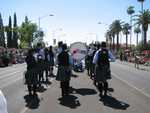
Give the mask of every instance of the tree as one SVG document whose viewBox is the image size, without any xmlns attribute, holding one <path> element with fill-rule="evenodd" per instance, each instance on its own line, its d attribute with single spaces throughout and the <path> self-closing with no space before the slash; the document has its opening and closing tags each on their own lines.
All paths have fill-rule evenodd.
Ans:
<svg viewBox="0 0 150 113">
<path fill-rule="evenodd" d="M 130 32 L 128 31 L 132 28 L 131 27 L 128 23 L 125 23 L 123 26 L 122 31 L 124 35 L 125 33 L 126 37 L 126 50 L 128 47 L 128 35 Z"/>
<path fill-rule="evenodd" d="M 134 8 L 133 6 L 129 6 L 127 10 L 127 14 L 131 15 L 135 13 Z"/>
<path fill-rule="evenodd" d="M 14 17 L 13 30 L 13 39 L 12 37 L 13 43 L 12 44 L 14 45 L 11 45 L 15 48 L 18 48 L 18 35 L 17 24 L 17 20 L 16 13 L 14 13 Z"/>
<path fill-rule="evenodd" d="M 111 31 L 108 30 L 105 35 L 107 44 L 109 44 L 109 48 L 112 49 L 112 40 Z"/>
<path fill-rule="evenodd" d="M 110 33 L 111 31 L 112 41 L 112 48 L 114 52 L 115 49 L 115 32 L 111 30 Z"/>
<path fill-rule="evenodd" d="M 21 26 L 19 28 L 19 32 L 20 36 L 19 41 L 20 39 L 20 46 L 21 48 L 25 48 L 32 47 L 33 40 L 37 38 L 35 35 L 37 31 L 37 25 L 35 23 L 31 23 L 28 19 L 27 15 L 25 18 L 25 22 L 23 22 Z"/>
<path fill-rule="evenodd" d="M 121 26 L 122 22 L 120 20 L 117 20 L 113 21 L 114 22 L 110 25 L 110 29 L 114 32 L 112 33 L 115 33 L 117 37 L 117 53 L 119 50 L 119 33 L 120 33 L 122 29 L 122 24 Z"/>
<path fill-rule="evenodd" d="M 130 15 L 130 27 L 131 25 L 130 34 L 130 48 L 131 50 L 131 45 L 132 41 L 131 43 L 132 35 L 132 15 L 135 13 L 134 8 L 133 6 L 129 6 L 127 10 L 128 15 Z"/>
<path fill-rule="evenodd" d="M 136 45 L 138 45 L 138 35 L 141 31 L 139 27 L 135 27 L 134 32 L 135 34 L 136 32 Z"/>
<path fill-rule="evenodd" d="M 139 27 L 141 24 L 142 28 L 143 34 L 143 39 L 144 37 L 143 42 L 146 49 L 147 43 L 147 36 L 148 26 L 150 23 L 150 11 L 148 10 L 144 10 L 142 13 L 140 10 L 140 14 L 136 16 L 138 17 L 134 20 L 136 20 L 136 23 Z"/>
<path fill-rule="evenodd" d="M 141 3 L 141 10 L 143 13 L 143 4 L 145 0 L 136 0 Z"/>
<path fill-rule="evenodd" d="M 145 48 L 143 45 L 143 41 L 140 41 L 138 45 L 137 44 L 136 48 L 138 51 L 142 51 L 146 49 Z M 146 50 L 150 50 L 150 39 L 147 44 L 147 46 Z"/>
<path fill-rule="evenodd" d="M 10 48 L 12 47 L 12 25 L 11 16 L 9 16 L 9 23 L 7 29 L 6 27 L 7 35 L 7 47 Z"/>
<path fill-rule="evenodd" d="M 0 46 L 6 47 L 5 46 L 5 39 L 4 32 L 3 21 L 1 16 L 1 12 L 0 15 Z"/>
</svg>

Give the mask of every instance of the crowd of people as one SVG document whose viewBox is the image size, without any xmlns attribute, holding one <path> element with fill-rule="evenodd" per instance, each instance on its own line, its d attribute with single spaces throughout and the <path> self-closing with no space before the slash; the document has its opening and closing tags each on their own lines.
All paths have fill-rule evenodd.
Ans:
<svg viewBox="0 0 150 113">
<path fill-rule="evenodd" d="M 62 42 L 58 42 L 58 47 L 56 51 L 54 53 L 53 49 L 54 50 L 52 46 L 48 47 L 50 48 L 45 48 L 41 46 L 43 45 L 39 43 L 36 48 L 32 49 L 29 50 L 27 56 L 25 60 L 27 65 L 27 70 L 25 74 L 25 82 L 27 86 L 29 93 L 29 95 L 35 95 L 37 91 L 37 89 L 41 87 L 44 83 L 48 83 L 49 81 L 49 77 L 53 76 L 53 70 L 55 65 L 57 68 L 56 80 L 61 82 L 60 83 L 61 93 L 62 97 L 68 95 L 69 95 L 70 82 L 72 74 L 73 65 L 74 61 L 72 56 L 73 55 L 69 52 L 67 44 Z M 93 80 L 95 85 L 97 86 L 100 92 L 100 96 L 103 97 L 101 96 L 107 95 L 108 84 L 107 79 L 111 79 L 109 59 L 113 59 L 114 58 L 111 52 L 111 51 L 108 50 L 106 46 L 106 42 L 102 42 L 101 44 L 97 44 L 94 48 L 89 47 L 88 49 L 88 53 L 85 57 L 85 63 L 88 74 Z"/>
<path fill-rule="evenodd" d="M 38 87 L 39 89 L 42 85 L 42 83 L 44 83 L 48 84 L 49 80 L 48 78 L 49 76 L 53 76 L 54 57 L 53 47 L 51 46 L 48 48 L 44 48 L 41 43 L 38 43 L 36 48 L 32 49 L 34 48 L 29 49 L 28 54 L 27 52 L 27 56 L 25 60 L 27 65 L 27 71 L 25 73 L 25 82 L 27 85 L 29 93 L 29 95 L 36 94 L 37 90 Z"/>
<path fill-rule="evenodd" d="M 9 48 L 10 49 L 6 48 L 0 47 L 0 67 L 6 67 L 13 64 L 22 63 L 24 62 L 26 50 L 21 49 Z"/>
<path fill-rule="evenodd" d="M 25 81 L 25 85 L 27 85 L 29 96 L 33 96 L 36 95 L 37 97 L 37 92 L 39 88 L 43 87 L 44 83 L 46 84 L 50 83 L 49 78 L 49 77 L 53 77 L 55 76 L 57 81 L 61 82 L 60 83 L 61 93 L 62 97 L 67 96 L 69 95 L 70 91 L 70 83 L 71 77 L 73 74 L 72 69 L 73 71 L 74 60 L 68 49 L 67 43 L 60 42 L 58 43 L 58 47 L 56 51 L 54 53 L 54 50 L 52 46 L 48 47 L 43 47 L 41 43 L 37 44 L 36 48 L 32 48 L 28 50 L 25 60 L 25 61 L 27 65 L 27 69 L 24 75 Z M 88 47 L 88 52 L 85 57 L 85 63 L 87 71 L 87 73 L 94 82 L 94 85 L 98 88 L 100 97 L 102 98 L 107 95 L 108 87 L 108 80 L 111 79 L 110 63 L 110 59 L 114 59 L 113 55 L 112 55 L 111 51 L 108 50 L 106 46 L 106 42 L 102 42 L 101 44 L 98 44 L 93 47 Z M 0 90 L 0 99 L 3 99 L 2 101 L 0 100 L 0 102 L 4 103 L 0 103 L 0 107 L 6 108 L 3 110 L 7 113 L 7 107 L 6 100 L 4 96 Z M 56 76 L 54 75 L 53 71 L 55 65 L 57 69 L 57 73 Z"/>
</svg>

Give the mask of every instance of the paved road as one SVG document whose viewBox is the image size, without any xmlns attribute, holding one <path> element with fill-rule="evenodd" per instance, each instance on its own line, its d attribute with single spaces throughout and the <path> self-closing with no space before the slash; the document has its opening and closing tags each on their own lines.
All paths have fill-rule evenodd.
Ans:
<svg viewBox="0 0 150 113">
<path fill-rule="evenodd" d="M 120 64 L 122 63 L 113 62 L 115 63 L 111 63 L 112 74 L 119 79 L 120 79 L 129 85 L 135 88 L 146 95 L 150 97 L 150 81 L 149 83 L 150 79 L 150 71 L 141 70 L 134 68 L 134 63 L 133 66 L 125 64 L 125 65 Z"/>
<path fill-rule="evenodd" d="M 72 92 L 70 96 L 66 98 L 61 98 L 59 84 L 53 77 L 49 80 L 53 83 L 46 87 L 45 85 L 45 91 L 38 93 L 38 97 L 35 97 L 31 100 L 27 95 L 28 93 L 26 88 L 23 84 L 22 75 L 25 68 L 25 64 L 13 65 L 15 66 L 4 68 L 0 68 L 0 87 L 3 91 L 6 96 L 8 103 L 8 109 L 9 113 L 67 113 L 65 112 L 74 113 L 101 113 L 99 112 L 106 113 L 143 113 L 150 113 L 150 106 L 149 108 L 150 102 L 149 91 L 145 90 L 150 87 L 149 80 L 150 82 L 149 72 L 139 70 L 117 63 L 111 63 L 113 77 L 109 84 L 110 88 L 114 90 L 113 92 L 109 92 L 109 96 L 103 100 L 100 99 L 98 91 L 93 84 L 92 80 L 86 75 L 86 72 L 82 73 L 74 73 L 78 76 L 72 77 L 71 84 L 72 88 Z M 144 90 L 144 94 L 142 93 Z"/>
</svg>

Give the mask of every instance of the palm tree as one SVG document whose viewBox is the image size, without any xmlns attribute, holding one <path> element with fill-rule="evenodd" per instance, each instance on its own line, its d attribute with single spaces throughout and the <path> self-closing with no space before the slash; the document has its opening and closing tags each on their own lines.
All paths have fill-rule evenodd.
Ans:
<svg viewBox="0 0 150 113">
<path fill-rule="evenodd" d="M 135 13 L 134 8 L 133 6 L 129 6 L 127 10 L 127 12 L 130 16 L 131 15 Z"/>
<path fill-rule="evenodd" d="M 111 46 L 112 44 L 112 49 L 114 52 L 115 48 L 115 31 L 114 30 L 110 25 L 109 30 L 109 34 L 111 37 L 111 44 L 112 42 Z"/>
<path fill-rule="evenodd" d="M 112 48 L 114 52 L 115 49 L 115 32 L 113 31 L 109 31 L 111 32 L 112 40 Z"/>
<path fill-rule="evenodd" d="M 109 45 L 109 49 L 112 49 L 112 39 L 111 32 L 108 30 L 105 35 L 106 39 L 106 41 Z"/>
<path fill-rule="evenodd" d="M 132 41 L 131 43 L 132 35 L 132 15 L 135 13 L 134 8 L 133 6 L 129 6 L 127 10 L 128 15 L 130 15 L 130 27 L 131 25 L 130 34 L 130 47 L 131 49 L 131 45 Z"/>
<path fill-rule="evenodd" d="M 136 0 L 141 3 L 141 10 L 143 13 L 143 4 L 145 0 Z"/>
<path fill-rule="evenodd" d="M 141 31 L 139 27 L 136 27 L 134 30 L 134 34 L 135 32 L 137 37 L 136 40 L 136 45 L 138 45 L 138 35 Z"/>
<path fill-rule="evenodd" d="M 126 50 L 128 47 L 128 35 L 130 32 L 128 31 L 132 28 L 131 27 L 128 23 L 126 23 L 124 24 L 122 30 L 124 35 L 125 33 L 126 37 Z"/>
<path fill-rule="evenodd" d="M 139 15 L 137 15 L 136 24 L 140 26 L 141 24 L 142 28 L 143 34 L 143 39 L 145 47 L 146 47 L 147 43 L 147 36 L 148 26 L 150 23 L 150 11 L 148 10 L 144 10 L 142 13 L 141 11 Z"/>
<path fill-rule="evenodd" d="M 119 33 L 120 33 L 122 29 L 122 24 L 121 26 L 122 22 L 120 20 L 117 20 L 113 21 L 113 22 L 110 27 L 111 30 L 116 34 L 117 38 L 117 53 L 119 50 Z"/>
</svg>

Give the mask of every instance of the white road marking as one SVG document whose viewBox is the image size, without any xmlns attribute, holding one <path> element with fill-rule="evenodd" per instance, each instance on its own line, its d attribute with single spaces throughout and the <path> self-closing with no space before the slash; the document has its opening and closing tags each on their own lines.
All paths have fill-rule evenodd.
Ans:
<svg viewBox="0 0 150 113">
<path fill-rule="evenodd" d="M 121 81 L 125 83 L 129 86 L 135 89 L 139 92 L 146 96 L 146 97 L 150 98 L 150 95 L 144 92 L 142 89 L 138 88 L 135 86 L 131 84 L 126 80 L 125 80 L 120 77 L 118 77 L 120 76 L 114 73 L 112 73 L 112 75 Z"/>
<path fill-rule="evenodd" d="M 20 71 L 16 71 L 12 73 L 11 71 L 9 74 L 6 74 L 2 76 L 0 76 L 0 79 L 2 79 L 10 76 L 23 71 L 25 70 L 18 70 Z"/>
<path fill-rule="evenodd" d="M 19 70 L 23 69 L 25 67 L 20 67 L 22 68 L 17 68 L 9 69 L 2 71 L 0 71 L 0 76 L 4 75 L 5 74 L 13 72 Z"/>
<path fill-rule="evenodd" d="M 26 65 L 24 64 L 16 64 L 14 65 L 2 68 L 0 68 L 0 72 L 5 71 L 6 71 L 18 68 L 18 67 L 22 67 L 22 66 L 26 67 Z"/>
</svg>

